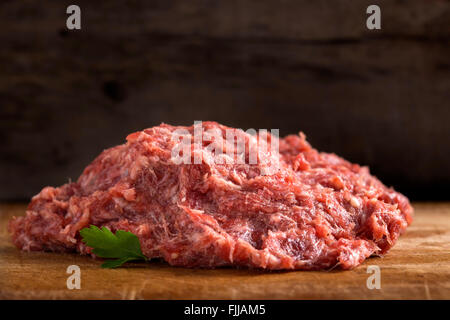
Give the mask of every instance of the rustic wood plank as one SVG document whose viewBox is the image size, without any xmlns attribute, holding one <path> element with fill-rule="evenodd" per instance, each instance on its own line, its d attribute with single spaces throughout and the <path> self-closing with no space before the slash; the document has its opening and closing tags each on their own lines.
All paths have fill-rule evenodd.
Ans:
<svg viewBox="0 0 450 320">
<path fill-rule="evenodd" d="M 318 0 L 314 1 L 302 0 L 284 0 L 280 1 L 262 0 L 241 1 L 237 0 L 222 1 L 200 0 L 187 1 L 179 0 L 172 1 L 158 0 L 149 1 L 139 0 L 113 2 L 105 0 L 92 1 L 80 0 L 76 3 L 82 8 L 83 20 L 82 28 L 84 32 L 95 34 L 102 33 L 102 37 L 113 38 L 119 36 L 131 36 L 144 33 L 151 34 L 193 35 L 204 37 L 239 39 L 247 39 L 251 38 L 262 39 L 329 41 L 333 39 L 358 38 L 374 34 L 366 28 L 366 8 L 374 2 L 367 0 L 355 0 L 350 4 L 345 0 Z M 382 9 L 382 31 L 377 34 L 411 37 L 441 38 L 450 36 L 450 2 L 446 0 L 380 0 L 375 3 Z M 65 10 L 68 4 L 63 2 L 26 0 L 24 1 L 3 1 L 0 5 L 1 9 L 0 14 L 2 28 L 0 32 L 2 36 L 12 35 L 16 37 L 18 32 L 49 33 L 65 27 Z"/>
<path fill-rule="evenodd" d="M 0 196 L 4 199 L 32 197 L 45 185 L 60 185 L 70 178 L 75 180 L 87 164 L 105 148 L 121 143 L 128 133 L 164 122 L 189 125 L 195 120 L 215 120 L 239 128 L 280 128 L 282 134 L 304 131 L 314 146 L 323 151 L 334 152 L 355 162 L 368 165 L 386 183 L 419 199 L 446 193 L 445 188 L 450 177 L 447 165 L 450 149 L 436 147 L 449 133 L 450 70 L 447 66 L 450 47 L 439 43 L 411 43 L 407 41 L 365 41 L 336 46 L 307 44 L 218 42 L 204 39 L 152 39 L 149 44 L 153 49 L 138 46 L 145 38 L 139 37 L 109 42 L 105 40 L 84 45 L 78 41 L 61 43 L 62 49 L 51 54 L 45 53 L 45 44 L 31 48 L 25 53 L 20 49 L 0 53 L 0 59 L 10 61 L 0 76 L 0 97 L 2 104 L 0 115 L 2 145 L 0 175 Z M 111 58 L 103 56 L 106 51 L 112 52 Z M 123 56 L 118 52 L 130 52 Z"/>
<path fill-rule="evenodd" d="M 79 0 L 83 17 L 82 31 L 76 32 L 65 31 L 65 2 L 24 0 L 0 2 L 0 103 L 0 137 L 2 144 L 0 155 L 0 199 L 28 199 L 46 185 L 57 185 L 76 179 L 86 165 L 103 149 L 123 142 L 128 133 L 164 122 L 189 125 L 195 120 L 214 120 L 240 128 L 280 128 L 282 134 L 304 131 L 315 147 L 344 156 L 352 161 L 368 165 L 381 180 L 416 199 L 448 198 L 450 149 L 438 146 L 449 134 L 450 98 L 450 0 L 382 0 L 377 2 L 382 8 L 382 31 L 370 32 L 365 27 L 365 9 L 370 2 L 365 0 L 349 1 L 307 0 L 260 1 L 132 1 L 120 2 Z"/>
<path fill-rule="evenodd" d="M 11 215 L 23 215 L 25 206 L 20 204 L 0 204 L 0 298 L 15 299 L 208 299 L 450 299 L 450 203 L 415 203 L 416 214 L 414 223 L 401 238 L 394 248 L 383 258 L 371 258 L 362 265 L 352 271 L 308 272 L 266 272 L 254 270 L 240 270 L 225 268 L 212 270 L 198 269 L 175 268 L 159 262 L 129 264 L 126 268 L 111 270 L 100 269 L 100 261 L 74 254 L 63 254 L 34 252 L 28 253 L 19 251 L 10 243 L 6 229 L 6 224 Z M 81 290 L 66 290 L 66 269 L 71 263 L 81 267 Z M 371 265 L 378 265 L 381 270 L 381 290 L 370 290 L 366 288 L 367 267 Z"/>
</svg>

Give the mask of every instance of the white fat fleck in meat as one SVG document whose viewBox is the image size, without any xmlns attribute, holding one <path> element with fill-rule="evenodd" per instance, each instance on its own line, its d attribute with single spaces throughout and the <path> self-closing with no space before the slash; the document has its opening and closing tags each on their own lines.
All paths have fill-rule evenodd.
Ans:
<svg viewBox="0 0 450 320">
<path fill-rule="evenodd" d="M 359 208 L 360 206 L 361 205 L 359 200 L 355 196 L 351 196 L 350 200 L 350 204 L 355 208 Z"/>
</svg>

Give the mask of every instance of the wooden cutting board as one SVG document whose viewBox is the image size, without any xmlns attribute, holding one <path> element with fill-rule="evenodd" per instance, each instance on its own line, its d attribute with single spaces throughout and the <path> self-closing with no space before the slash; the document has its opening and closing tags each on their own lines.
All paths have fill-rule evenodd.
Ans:
<svg viewBox="0 0 450 320">
<path fill-rule="evenodd" d="M 177 268 L 169 266 L 161 262 L 139 263 L 132 263 L 123 268 L 111 270 L 100 269 L 101 261 L 74 254 L 66 254 L 33 252 L 29 253 L 19 251 L 11 244 L 7 230 L 7 222 L 12 215 L 24 215 L 25 204 L 0 204 L 0 298 L 5 299 L 450 299 L 450 203 L 414 203 L 416 213 L 414 223 L 402 237 L 393 249 L 383 258 L 371 258 L 357 268 L 351 271 L 307 272 L 302 271 L 280 272 L 268 272 L 227 268 L 213 270 Z M 66 284 L 68 275 L 65 271 L 69 265 L 78 265 L 81 270 L 81 290 L 68 290 Z M 366 281 L 373 273 L 367 273 L 367 268 L 372 265 L 380 266 L 381 273 L 381 289 L 367 289 Z"/>
</svg>

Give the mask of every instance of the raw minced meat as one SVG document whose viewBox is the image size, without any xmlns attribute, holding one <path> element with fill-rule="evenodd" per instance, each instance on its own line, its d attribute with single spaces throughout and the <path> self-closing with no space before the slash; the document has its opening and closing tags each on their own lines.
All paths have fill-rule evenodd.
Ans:
<svg viewBox="0 0 450 320">
<path fill-rule="evenodd" d="M 242 266 L 267 269 L 288 269 L 319 270 L 339 266 L 343 269 L 350 269 L 362 263 L 368 256 L 385 254 L 395 243 L 400 235 L 412 221 L 412 209 L 407 198 L 382 184 L 378 179 L 370 175 L 368 168 L 353 164 L 333 154 L 320 153 L 309 145 L 303 134 L 287 136 L 278 140 L 280 150 L 271 153 L 269 158 L 278 160 L 279 170 L 271 174 L 263 174 L 269 164 L 263 161 L 255 164 L 218 164 L 211 149 L 205 144 L 191 146 L 193 151 L 201 154 L 201 164 L 174 163 L 172 152 L 176 142 L 172 137 L 175 130 L 184 129 L 193 134 L 194 127 L 178 127 L 162 125 L 131 134 L 127 138 L 127 143 L 103 151 L 84 171 L 76 182 L 66 184 L 58 188 L 46 187 L 37 195 L 33 197 L 24 217 L 13 218 L 10 223 L 13 242 L 20 249 L 91 254 L 91 249 L 81 242 L 79 230 L 90 225 L 105 226 L 111 229 L 131 231 L 138 236 L 144 254 L 149 258 L 162 258 L 173 266 L 197 267 Z M 225 130 L 231 130 L 250 146 L 257 143 L 261 136 L 255 136 L 211 122 L 203 122 L 203 130 L 214 129 L 222 133 L 225 140 Z M 269 140 L 278 138 L 269 135 Z"/>
</svg>

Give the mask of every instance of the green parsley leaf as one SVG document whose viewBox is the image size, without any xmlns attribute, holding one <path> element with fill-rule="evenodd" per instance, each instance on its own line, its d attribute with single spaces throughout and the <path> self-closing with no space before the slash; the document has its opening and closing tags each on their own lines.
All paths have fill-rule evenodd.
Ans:
<svg viewBox="0 0 450 320">
<path fill-rule="evenodd" d="M 105 227 L 99 228 L 96 226 L 92 225 L 88 228 L 84 228 L 79 232 L 83 239 L 82 240 L 85 244 L 93 249 L 93 253 L 98 256 L 104 258 L 115 258 L 118 260 L 109 260 L 102 264 L 102 268 L 115 268 L 120 266 L 128 261 L 137 260 L 148 260 L 143 253 L 142 253 L 139 240 L 137 236 L 130 232 L 121 230 L 117 230 L 115 234 Z"/>
</svg>

